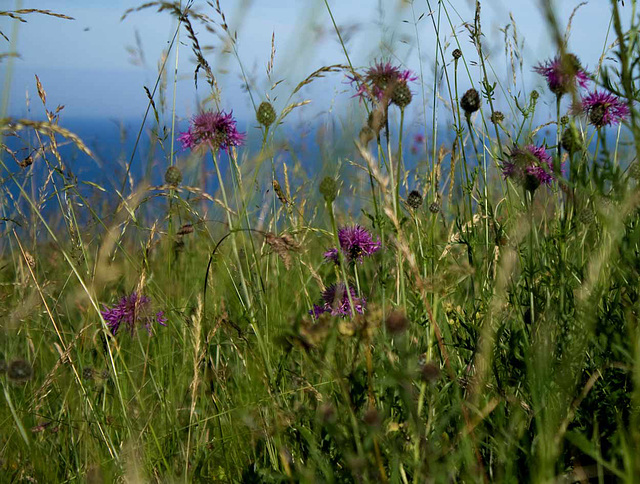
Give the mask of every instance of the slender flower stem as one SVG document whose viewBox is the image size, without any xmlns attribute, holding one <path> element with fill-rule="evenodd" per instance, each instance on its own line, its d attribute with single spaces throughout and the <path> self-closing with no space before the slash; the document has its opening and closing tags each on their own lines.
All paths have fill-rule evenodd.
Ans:
<svg viewBox="0 0 640 484">
<path fill-rule="evenodd" d="M 229 229 L 233 233 L 234 227 L 224 183 L 222 175 L 220 171 L 217 157 L 213 149 L 211 151 L 212 157 L 219 183 L 221 192 L 225 206 L 225 211 L 227 218 Z M 232 247 L 236 260 L 240 274 L 242 288 L 246 302 L 247 307 L 251 313 L 253 312 L 251 299 L 248 290 L 238 251 L 235 231 L 231 237 Z"/>
<path fill-rule="evenodd" d="M 327 209 L 329 213 L 332 229 L 334 239 L 334 243 L 338 250 L 337 251 L 340 269 L 348 299 L 352 317 L 355 317 L 355 308 L 348 281 L 348 278 L 346 270 L 346 263 L 344 255 L 340 247 L 340 243 L 338 235 L 338 231 L 333 209 L 333 202 L 326 201 Z"/>
</svg>

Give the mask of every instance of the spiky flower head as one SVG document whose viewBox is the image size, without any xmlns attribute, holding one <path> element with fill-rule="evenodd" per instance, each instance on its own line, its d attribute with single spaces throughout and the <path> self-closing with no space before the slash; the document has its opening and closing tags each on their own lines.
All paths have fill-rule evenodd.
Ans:
<svg viewBox="0 0 640 484">
<path fill-rule="evenodd" d="M 545 77 L 549 89 L 555 94 L 561 96 L 576 89 L 576 87 L 586 88 L 589 80 L 589 76 L 583 69 L 578 58 L 574 55 L 569 53 L 562 57 L 559 55 L 552 59 L 540 64 L 534 68 L 534 71 Z"/>
<path fill-rule="evenodd" d="M 215 151 L 222 150 L 229 151 L 232 147 L 239 146 L 245 141 L 245 134 L 237 131 L 236 122 L 232 115 L 232 112 L 228 113 L 224 111 L 207 111 L 192 117 L 188 131 L 181 134 L 178 139 L 182 144 L 184 149 L 189 149 L 193 150 L 204 146 Z"/>
<path fill-rule="evenodd" d="M 366 299 L 356 297 L 356 293 L 353 287 L 349 287 L 349 294 L 345 284 L 341 282 L 330 286 L 323 290 L 321 304 L 314 304 L 314 307 L 309 312 L 316 320 L 322 313 L 329 313 L 333 316 L 338 316 L 345 317 L 352 315 L 352 308 L 348 297 L 350 293 L 353 304 L 353 312 L 363 314 L 365 309 L 366 303 Z"/>
<path fill-rule="evenodd" d="M 595 91 L 586 95 L 578 104 L 573 107 L 574 113 L 584 113 L 588 116 L 589 122 L 597 128 L 618 124 L 629 116 L 629 107 L 618 97 L 608 92 L 602 91 Z"/>
<path fill-rule="evenodd" d="M 133 336 L 136 324 L 142 324 L 151 335 L 151 324 L 155 322 L 165 327 L 167 321 L 162 310 L 154 314 L 151 309 L 150 297 L 133 292 L 131 295 L 122 297 L 118 304 L 111 308 L 105 306 L 101 313 L 106 323 L 114 336 L 123 323 Z"/>
<path fill-rule="evenodd" d="M 165 181 L 168 185 L 175 186 L 179 185 L 183 178 L 180 169 L 174 166 L 170 166 L 165 173 Z"/>
<path fill-rule="evenodd" d="M 414 81 L 418 78 L 409 70 L 405 70 L 393 65 L 389 62 L 375 62 L 373 66 L 367 69 L 363 75 L 355 73 L 351 76 L 348 76 L 352 84 L 356 82 L 358 89 L 356 95 L 363 99 L 369 99 L 375 101 L 382 101 L 385 97 L 390 98 L 396 85 L 404 83 L 406 85 L 408 81 Z"/>
<path fill-rule="evenodd" d="M 423 198 L 419 191 L 415 190 L 412 190 L 407 197 L 407 198 L 406 202 L 408 206 L 415 210 L 417 210 L 421 206 L 423 202 Z"/>
<path fill-rule="evenodd" d="M 475 112 L 479 110 L 481 100 L 478 91 L 472 88 L 464 94 L 460 101 L 460 105 L 467 115 L 470 115 Z"/>
<path fill-rule="evenodd" d="M 364 256 L 370 256 L 376 252 L 381 248 L 381 243 L 379 239 L 374 241 L 372 235 L 364 228 L 359 225 L 341 227 L 338 232 L 338 236 L 340 247 L 347 262 L 350 263 L 356 261 L 362 263 Z M 337 248 L 333 248 L 324 253 L 325 259 L 339 263 L 339 257 Z"/>
<path fill-rule="evenodd" d="M 325 199 L 326 202 L 330 203 L 334 201 L 337 195 L 337 184 L 334 178 L 330 177 L 325 177 L 321 182 L 319 186 L 319 190 Z"/>
<path fill-rule="evenodd" d="M 552 157 L 548 154 L 543 146 L 536 146 L 531 144 L 522 148 L 516 147 L 512 149 L 509 158 L 503 165 L 503 176 L 514 180 L 521 184 L 529 191 L 534 191 L 541 184 L 550 184 L 554 178 L 552 161 Z"/>
<path fill-rule="evenodd" d="M 269 127 L 275 121 L 276 117 L 276 113 L 271 103 L 265 101 L 260 104 L 256 113 L 256 118 L 259 123 L 265 127 Z"/>
</svg>

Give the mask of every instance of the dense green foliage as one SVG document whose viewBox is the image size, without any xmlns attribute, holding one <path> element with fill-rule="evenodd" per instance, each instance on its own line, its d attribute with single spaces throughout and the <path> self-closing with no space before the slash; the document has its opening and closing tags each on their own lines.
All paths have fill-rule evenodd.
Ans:
<svg viewBox="0 0 640 484">
<path fill-rule="evenodd" d="M 313 73 L 296 88 L 287 106 L 274 100 L 255 106 L 263 144 L 257 153 L 242 146 L 230 117 L 215 118 L 228 131 L 177 157 L 156 111 L 154 132 L 166 154 L 162 186 L 128 185 L 109 198 L 94 184 L 95 197 L 87 199 L 57 148 L 63 138 L 90 154 L 83 142 L 58 124 L 57 112 L 48 111 L 48 121 L 0 119 L 2 135 L 38 133 L 40 157 L 19 161 L 5 145 L 1 166 L 0 339 L 0 481 L 5 482 L 511 482 L 638 482 L 640 440 L 640 281 L 640 120 L 638 112 L 640 46 L 635 1 L 610 3 L 615 38 L 606 63 L 589 73 L 590 90 L 611 93 L 621 103 L 619 119 L 606 124 L 608 104 L 595 105 L 581 114 L 571 107 L 588 91 L 572 81 L 543 91 L 508 96 L 500 81 L 487 76 L 491 58 L 483 52 L 479 9 L 468 38 L 449 37 L 439 54 L 432 88 L 441 93 L 454 137 L 447 139 L 431 125 L 416 146 L 406 133 L 405 108 L 421 100 L 409 71 L 382 64 L 355 70 L 348 60 Z M 315 141 L 325 164 L 309 179 L 297 160 L 282 164 L 276 142 L 301 87 L 338 70 L 349 77 L 363 101 L 343 99 L 360 107 L 353 129 L 343 129 L 341 142 L 321 138 L 335 123 L 330 112 Z M 214 100 L 222 97 L 191 22 L 216 22 L 235 56 L 234 39 L 218 6 L 209 7 L 212 19 L 195 10 L 183 15 L 178 4 L 160 3 L 150 5 L 180 17 Z M 148 295 L 150 302 L 131 307 L 134 329 L 108 326 L 120 299 L 133 293 Z M 359 223 L 372 237 L 370 245 L 352 244 L 329 260 L 322 255 L 332 247 L 345 246 L 341 229 Z M 582 68 L 560 43 L 559 66 L 572 77 Z M 558 109 L 550 129 L 536 125 L 543 100 Z M 195 175 L 214 169 L 219 191 L 205 194 Z M 469 68 L 480 75 L 473 90 L 458 93 L 458 81 Z M 434 26 L 440 39 L 447 11 L 446 2 L 435 2 Z M 325 290 L 341 283 L 353 289 L 334 300 Z M 193 125 L 188 143 L 199 144 L 205 136 Z M 558 28 L 550 3 L 545 2 L 551 32 Z M 406 170 L 409 149 L 416 149 L 417 165 Z M 504 114 L 494 108 L 499 103 L 512 109 Z M 37 81 L 43 105 L 47 95 Z M 351 164 L 337 162 L 341 152 Z M 167 326 L 157 323 L 162 310 Z"/>
</svg>

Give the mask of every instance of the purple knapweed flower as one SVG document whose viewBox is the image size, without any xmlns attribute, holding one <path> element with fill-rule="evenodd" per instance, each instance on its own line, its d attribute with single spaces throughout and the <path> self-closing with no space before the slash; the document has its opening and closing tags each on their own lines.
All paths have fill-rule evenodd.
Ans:
<svg viewBox="0 0 640 484">
<path fill-rule="evenodd" d="M 591 124 L 598 128 L 610 125 L 616 125 L 629 116 L 629 107 L 618 97 L 610 93 L 603 91 L 595 91 L 583 97 L 581 101 L 573 107 L 574 113 L 586 113 Z"/>
<path fill-rule="evenodd" d="M 381 243 L 378 238 L 375 242 L 372 236 L 366 229 L 359 225 L 340 228 L 338 232 L 338 237 L 341 249 L 347 262 L 350 263 L 355 261 L 362 262 L 365 256 L 370 256 L 381 248 Z M 332 248 L 324 253 L 325 259 L 338 263 L 339 261 L 338 248 Z"/>
<path fill-rule="evenodd" d="M 151 335 L 151 323 L 155 322 L 165 327 L 167 321 L 162 310 L 154 314 L 151 309 L 150 298 L 144 295 L 133 292 L 131 295 L 122 297 L 118 304 L 109 309 L 105 304 L 104 309 L 101 313 L 106 323 L 114 336 L 123 323 L 133 335 L 136 324 L 143 324 L 147 330 Z"/>
<path fill-rule="evenodd" d="M 561 56 L 557 56 L 553 59 L 540 64 L 534 68 L 534 71 L 545 77 L 549 89 L 554 93 L 560 96 L 573 90 L 578 86 L 585 89 L 589 80 L 588 74 L 583 70 L 577 57 L 572 54 L 567 54 L 564 59 Z"/>
<path fill-rule="evenodd" d="M 503 163 L 503 177 L 510 178 L 524 185 L 526 189 L 534 190 L 541 184 L 549 185 L 554 180 L 552 157 L 548 154 L 543 146 L 528 145 L 523 148 L 516 147 L 512 149 L 508 160 Z"/>
<path fill-rule="evenodd" d="M 237 131 L 236 121 L 233 117 L 231 112 L 227 114 L 223 111 L 216 112 L 208 111 L 197 115 L 192 118 L 187 132 L 180 134 L 178 139 L 182 144 L 184 149 L 197 149 L 203 146 L 210 148 L 217 152 L 220 149 L 227 151 L 232 147 L 241 145 L 245 138 L 245 134 Z"/>
<path fill-rule="evenodd" d="M 405 83 L 419 79 L 412 71 L 400 69 L 389 62 L 376 62 L 373 66 L 367 69 L 363 76 L 355 73 L 351 76 L 347 76 L 352 84 L 356 83 L 358 89 L 356 95 L 363 99 L 369 99 L 377 101 L 381 101 L 385 96 L 390 99 L 393 88 L 399 83 Z"/>
<path fill-rule="evenodd" d="M 352 311 L 346 287 L 344 283 L 341 282 L 330 286 L 323 291 L 321 304 L 314 304 L 313 308 L 308 312 L 316 319 L 322 314 L 327 312 L 334 316 L 346 317 L 351 315 Z M 353 287 L 349 287 L 349 291 L 353 305 L 353 311 L 363 315 L 366 303 L 366 299 L 356 297 L 356 293 Z"/>
</svg>

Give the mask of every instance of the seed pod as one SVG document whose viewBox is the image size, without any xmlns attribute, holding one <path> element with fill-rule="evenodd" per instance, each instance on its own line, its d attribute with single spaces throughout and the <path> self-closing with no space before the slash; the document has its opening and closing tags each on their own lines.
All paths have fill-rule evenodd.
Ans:
<svg viewBox="0 0 640 484">
<path fill-rule="evenodd" d="M 265 101 L 260 104 L 256 113 L 256 118 L 259 123 L 265 127 L 269 127 L 274 122 L 276 118 L 276 114 L 274 109 L 270 102 Z"/>
<path fill-rule="evenodd" d="M 412 100 L 412 94 L 406 82 L 397 82 L 394 87 L 391 96 L 391 101 L 395 104 L 402 109 L 409 105 Z"/>
<path fill-rule="evenodd" d="M 440 206 L 438 202 L 436 201 L 435 201 L 431 203 L 429 207 L 430 212 L 436 214 L 440 211 Z"/>
<path fill-rule="evenodd" d="M 505 117 L 503 113 L 500 111 L 495 111 L 491 116 L 491 122 L 495 124 L 499 124 L 503 122 Z"/>
<path fill-rule="evenodd" d="M 456 48 L 456 49 L 453 50 L 452 55 L 455 60 L 457 60 L 462 57 L 462 53 L 461 50 Z"/>
<path fill-rule="evenodd" d="M 585 225 L 590 225 L 595 219 L 595 214 L 593 210 L 588 207 L 586 207 L 580 212 L 579 216 L 579 220 Z"/>
<path fill-rule="evenodd" d="M 421 194 L 416 190 L 412 190 L 409 194 L 406 201 L 407 205 L 413 209 L 416 210 L 421 206 L 423 202 L 423 198 Z"/>
<path fill-rule="evenodd" d="M 182 180 L 182 173 L 178 168 L 174 166 L 170 166 L 167 170 L 165 174 L 165 181 L 168 185 L 175 186 L 179 185 Z"/>
<path fill-rule="evenodd" d="M 463 96 L 460 102 L 460 105 L 463 109 L 467 115 L 469 115 L 479 110 L 481 100 L 478 91 L 472 88 L 467 91 Z"/>
<path fill-rule="evenodd" d="M 322 194 L 326 201 L 330 203 L 334 201 L 337 195 L 337 185 L 335 180 L 331 177 L 325 177 L 320 184 L 319 189 L 320 193 Z"/>
</svg>

